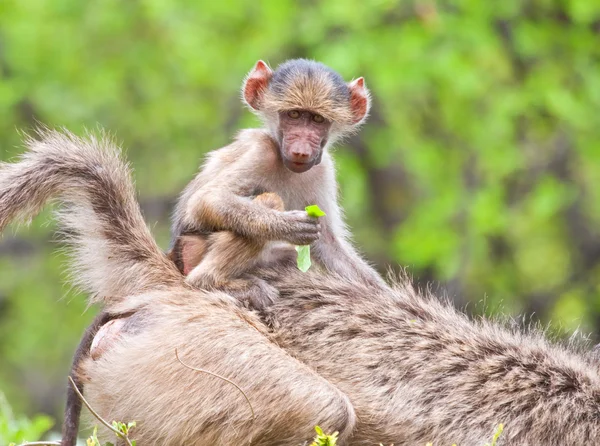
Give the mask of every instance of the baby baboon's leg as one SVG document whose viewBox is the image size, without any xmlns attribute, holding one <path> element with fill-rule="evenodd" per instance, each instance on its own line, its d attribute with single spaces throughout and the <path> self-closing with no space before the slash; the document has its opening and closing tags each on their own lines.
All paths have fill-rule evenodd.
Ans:
<svg viewBox="0 0 600 446">
<path fill-rule="evenodd" d="M 231 232 L 217 232 L 209 235 L 205 241 L 198 236 L 193 239 L 189 237 L 176 243 L 182 253 L 178 257 L 182 262 L 181 270 L 185 273 L 190 271 L 186 281 L 196 288 L 213 288 L 225 290 L 241 301 L 246 301 L 254 309 L 261 309 L 270 304 L 279 296 L 276 289 L 262 280 L 246 274 L 256 265 L 267 242 L 247 238 Z M 280 211 L 284 211 L 283 202 L 278 195 L 271 193 L 263 193 L 253 200 L 260 205 Z M 190 264 L 200 259 L 197 265 Z"/>
</svg>

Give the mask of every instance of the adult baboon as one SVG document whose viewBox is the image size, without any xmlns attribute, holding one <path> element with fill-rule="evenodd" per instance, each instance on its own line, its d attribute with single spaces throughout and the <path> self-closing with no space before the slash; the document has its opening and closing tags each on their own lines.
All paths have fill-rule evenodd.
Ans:
<svg viewBox="0 0 600 446">
<path fill-rule="evenodd" d="M 164 259 L 140 217 L 130 184 L 123 190 L 113 184 L 128 184 L 128 174 L 97 157 L 82 170 L 78 163 L 97 151 L 111 158 L 97 143 L 50 133 L 41 143 L 30 142 L 31 154 L 21 163 L 0 166 L 0 219 L 20 202 L 26 205 L 27 215 L 33 215 L 54 190 L 73 203 L 62 224 L 71 231 L 84 269 L 79 273 L 89 291 L 114 296 L 106 304 L 115 313 L 137 312 L 126 322 L 121 338 L 95 362 L 88 359 L 81 368 L 89 398 L 105 417 L 127 420 L 142 416 L 138 444 L 239 444 L 252 435 L 255 444 L 292 444 L 310 436 L 309 425 L 319 423 L 341 430 L 346 440 L 354 422 L 352 408 L 331 381 L 350 397 L 358 418 L 351 444 L 370 445 L 379 442 L 411 445 L 432 441 L 436 444 L 480 445 L 489 439 L 497 423 L 505 423 L 502 445 L 579 445 L 600 443 L 600 379 L 596 362 L 572 348 L 551 343 L 538 332 L 526 332 L 483 320 L 473 321 L 431 295 L 416 292 L 403 277 L 392 292 L 314 271 L 303 274 L 290 265 L 256 271 L 260 278 L 278 288 L 281 298 L 265 313 L 277 343 L 330 381 L 323 380 L 269 343 L 261 323 L 227 294 L 192 292 Z M 250 423 L 242 397 L 216 378 L 195 374 L 176 363 L 170 351 L 179 346 L 182 357 L 193 364 L 229 377 L 245 388 L 257 413 L 256 423 Z M 75 164 L 65 163 L 60 148 L 77 155 Z M 106 225 L 115 221 L 127 223 L 114 229 Z M 103 190 L 116 190 L 115 194 L 97 194 Z M 135 227 L 134 233 L 118 232 Z"/>
</svg>

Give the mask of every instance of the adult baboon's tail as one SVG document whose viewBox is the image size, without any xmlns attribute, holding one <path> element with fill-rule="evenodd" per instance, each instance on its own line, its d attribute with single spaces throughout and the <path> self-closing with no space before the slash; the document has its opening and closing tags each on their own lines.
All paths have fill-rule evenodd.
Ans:
<svg viewBox="0 0 600 446">
<path fill-rule="evenodd" d="M 80 138 L 70 133 L 44 129 L 38 132 L 38 140 L 27 136 L 25 143 L 27 150 L 15 163 L 0 163 L 0 232 L 12 220 L 27 221 L 37 214 L 50 199 L 57 199 L 62 206 L 59 214 L 59 226 L 72 250 L 73 281 L 92 295 L 91 302 L 103 299 L 108 303 L 117 303 L 127 296 L 158 288 L 182 283 L 181 275 L 157 245 L 143 218 L 137 201 L 129 166 L 123 161 L 119 147 L 107 136 Z"/>
</svg>

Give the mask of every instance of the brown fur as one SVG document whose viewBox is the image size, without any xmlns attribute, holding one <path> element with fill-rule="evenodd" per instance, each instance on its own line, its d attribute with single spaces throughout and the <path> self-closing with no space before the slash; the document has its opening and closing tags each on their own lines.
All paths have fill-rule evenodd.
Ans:
<svg viewBox="0 0 600 446">
<path fill-rule="evenodd" d="M 224 293 L 194 291 L 184 283 L 181 275 L 156 244 L 144 222 L 136 200 L 129 170 L 120 158 L 118 149 L 109 139 L 79 138 L 70 134 L 44 130 L 39 141 L 27 140 L 28 151 L 14 164 L 0 164 L 0 227 L 16 216 L 31 218 L 52 197 L 67 207 L 60 215 L 59 224 L 68 236 L 66 240 L 72 247 L 75 280 L 105 305 L 107 313 L 120 315 L 134 312 L 113 345 L 95 362 L 89 356 L 77 369 L 78 380 L 85 381 L 86 396 L 100 415 L 109 420 L 138 421 L 133 436 L 140 445 L 199 445 L 216 444 L 295 445 L 310 439 L 317 424 L 330 431 L 339 429 L 343 443 L 347 443 L 355 422 L 354 411 L 346 396 L 325 380 L 270 342 L 265 327 L 255 316 L 239 307 L 236 300 Z M 256 419 L 252 422 L 247 402 L 229 383 L 185 368 L 175 359 L 175 348 L 186 363 L 230 378 L 245 390 L 256 413 Z"/>
<path fill-rule="evenodd" d="M 91 302 L 103 302 L 118 301 L 127 295 L 144 291 L 144 284 L 161 284 L 165 287 L 181 283 L 181 276 L 175 267 L 161 252 L 142 218 L 128 167 L 119 157 L 120 150 L 104 135 L 99 139 L 91 135 L 85 140 L 66 132 L 62 133 L 42 130 L 39 135 L 41 139 L 27 138 L 25 142 L 28 150 L 14 163 L 0 163 L 0 232 L 13 220 L 27 221 L 42 209 L 50 200 L 61 196 L 64 211 L 59 214 L 60 226 L 70 231 L 64 235 L 75 251 L 73 258 L 78 259 L 72 266 L 74 282 L 92 295 Z"/>
<path fill-rule="evenodd" d="M 368 93 L 362 79 L 346 85 L 339 75 L 323 65 L 310 61 L 299 60 L 286 62 L 274 72 L 260 61 L 247 78 L 243 90 L 247 102 L 254 111 L 264 118 L 266 125 L 263 130 L 245 130 L 228 146 L 210 153 L 196 178 L 186 187 L 176 207 L 173 226 L 174 250 L 181 246 L 177 240 L 182 235 L 201 234 L 217 231 L 230 231 L 252 241 L 285 241 L 297 245 L 312 244 L 313 257 L 319 265 L 342 276 L 384 287 L 381 277 L 364 261 L 351 244 L 337 200 L 337 187 L 333 161 L 327 149 L 337 138 L 354 130 L 365 118 L 370 104 Z M 320 154 L 315 155 L 319 162 L 303 173 L 293 173 L 283 163 L 278 114 L 290 108 L 297 108 L 317 113 L 332 120 L 331 129 Z M 250 198 L 265 192 L 273 192 L 281 197 L 287 210 L 283 212 L 255 205 Z M 317 221 L 307 216 L 304 207 L 316 203 L 327 213 Z M 359 104 L 362 110 L 352 109 L 353 104 Z M 173 257 L 182 257 L 174 251 Z"/>
<path fill-rule="evenodd" d="M 319 114 L 332 122 L 335 128 L 334 133 L 340 132 L 345 134 L 356 130 L 356 125 L 365 121 L 370 109 L 370 94 L 364 83 L 364 79 L 360 78 L 348 84 L 348 96 L 344 97 L 332 81 L 330 74 L 330 70 L 323 66 L 319 68 L 307 67 L 311 61 L 301 60 L 289 61 L 283 64 L 288 82 L 285 83 L 286 94 L 282 96 L 276 88 L 265 88 L 264 94 L 259 97 L 257 103 L 246 101 L 253 111 L 260 111 L 259 117 L 272 116 L 281 110 L 306 109 Z M 259 61 L 256 66 L 261 68 L 259 72 L 271 72 L 270 68 L 263 62 Z M 246 91 L 248 84 L 256 81 L 252 71 L 246 78 L 244 91 Z M 359 101 L 361 112 L 357 118 L 355 106 Z M 263 88 L 260 84 L 254 87 Z M 265 68 L 260 67 L 261 63 Z"/>
<path fill-rule="evenodd" d="M 285 96 L 281 96 L 271 91 L 267 90 L 264 100 L 263 110 L 268 113 L 276 113 L 281 110 L 300 109 L 308 109 L 323 116 L 327 119 L 342 124 L 351 125 L 353 122 L 353 115 L 350 107 L 339 107 L 335 100 L 330 99 L 332 87 L 331 83 L 328 78 L 321 73 L 315 73 L 310 75 L 297 69 L 293 83 Z"/>
<path fill-rule="evenodd" d="M 489 442 L 498 423 L 504 423 L 505 427 L 499 445 L 530 446 L 549 445 L 574 446 L 600 443 L 600 377 L 598 365 L 592 356 L 581 354 L 575 346 L 552 343 L 536 330 L 526 331 L 483 319 L 472 321 L 448 303 L 414 289 L 407 277 L 400 277 L 393 290 L 374 289 L 356 282 L 314 271 L 304 274 L 291 267 L 262 270 L 261 277 L 276 287 L 282 296 L 267 310 L 267 319 L 274 328 L 275 339 L 280 346 L 336 385 L 349 396 L 356 411 L 358 421 L 352 445 L 372 445 L 374 440 L 383 444 L 408 445 L 422 444 L 476 446 Z"/>
<path fill-rule="evenodd" d="M 581 354 L 574 345 L 562 345 L 548 341 L 543 334 L 532 329 L 526 331 L 485 320 L 473 321 L 444 301 L 414 289 L 407 277 L 400 277 L 393 289 L 386 290 L 316 271 L 301 273 L 293 265 L 258 269 L 259 277 L 277 288 L 282 297 L 264 311 L 279 345 L 342 389 L 350 398 L 357 414 L 357 423 L 352 440 L 353 445 L 372 445 L 375 440 L 384 444 L 407 445 L 433 443 L 481 446 L 490 440 L 498 424 L 503 422 L 505 430 L 498 444 L 521 446 L 594 444 L 600 440 L 600 375 L 595 354 Z M 229 249 L 216 243 L 213 250 Z"/>
<path fill-rule="evenodd" d="M 153 303 L 132 316 L 140 319 L 140 331 L 122 333 L 120 339 L 95 362 L 88 358 L 81 368 L 89 379 L 85 383 L 87 399 L 108 420 L 137 420 L 138 426 L 132 435 L 140 445 L 166 445 L 248 444 L 259 445 L 298 445 L 311 438 L 313 425 L 324 425 L 326 430 L 341 430 L 344 444 L 352 431 L 354 420 L 353 409 L 344 395 L 305 366 L 268 341 L 259 320 L 240 310 L 230 296 L 216 292 L 194 293 L 184 289 L 139 296 Z M 227 382 L 187 369 L 175 360 L 175 348 L 186 363 L 227 377 L 243 388 L 256 412 L 256 419 L 252 423 L 250 408 L 240 393 Z"/>
<path fill-rule="evenodd" d="M 352 445 L 372 444 L 374 440 L 398 445 L 424 443 L 478 445 L 489 439 L 497 422 L 506 423 L 501 445 L 569 445 L 594 444 L 600 440 L 600 382 L 597 363 L 570 348 L 550 343 L 541 334 L 512 329 L 486 321 L 471 321 L 447 304 L 415 291 L 405 278 L 391 292 L 313 271 L 306 274 L 281 267 L 260 272 L 261 277 L 277 287 L 284 297 L 268 310 L 278 343 L 349 394 L 359 418 Z M 107 417 L 128 420 L 144 414 L 139 428 L 140 444 L 241 444 L 251 430 L 258 444 L 292 444 L 293 429 L 312 423 L 324 407 L 327 412 L 321 416 L 346 427 L 345 434 L 351 429 L 351 408 L 340 392 L 268 343 L 261 322 L 237 307 L 231 298 L 221 293 L 195 293 L 175 283 L 165 290 L 161 282 L 139 285 L 143 288 L 154 287 L 159 290 L 110 301 L 114 312 L 124 312 L 138 307 L 136 329 L 127 331 L 121 341 L 98 361 L 83 368 L 90 380 L 88 395 Z M 248 413 L 242 397 L 224 384 L 175 366 L 168 352 L 177 347 L 187 362 L 233 378 L 238 384 L 257 383 L 259 391 L 245 388 L 266 420 L 256 430 L 246 429 Z M 281 402 L 292 396 L 299 407 L 280 416 L 272 410 L 289 407 Z M 190 392 L 190 386 L 202 385 L 202 392 Z M 168 268 L 148 277 L 171 274 Z M 316 407 L 307 417 L 303 409 Z M 248 350 L 253 351 L 252 362 L 248 360 Z M 224 425 L 236 428 L 224 433 Z M 261 397 L 268 395 L 268 404 Z"/>
</svg>

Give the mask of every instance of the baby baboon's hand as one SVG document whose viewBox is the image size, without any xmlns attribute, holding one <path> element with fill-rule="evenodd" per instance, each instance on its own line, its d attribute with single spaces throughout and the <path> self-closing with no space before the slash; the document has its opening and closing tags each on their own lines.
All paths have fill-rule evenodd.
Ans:
<svg viewBox="0 0 600 446">
<path fill-rule="evenodd" d="M 295 210 L 293 211 L 287 211 L 282 213 L 286 224 L 282 235 L 282 239 L 296 245 L 308 245 L 317 240 L 320 236 L 321 226 L 318 219 L 309 216 L 306 211 Z"/>
</svg>

